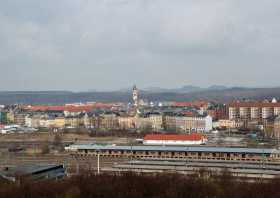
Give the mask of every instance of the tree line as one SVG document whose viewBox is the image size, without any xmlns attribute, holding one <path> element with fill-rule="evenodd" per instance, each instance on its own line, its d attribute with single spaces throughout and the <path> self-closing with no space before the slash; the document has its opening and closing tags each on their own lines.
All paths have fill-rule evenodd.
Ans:
<svg viewBox="0 0 280 198">
<path fill-rule="evenodd" d="M 20 197 L 33 198 L 38 197 L 42 198 L 47 197 L 75 198 L 100 197 L 104 198 L 108 197 L 120 198 L 131 197 L 135 198 L 146 197 L 174 198 L 178 197 L 199 198 L 225 198 L 245 198 L 280 197 L 280 193 L 279 189 L 280 183 L 280 179 L 266 180 L 261 180 L 249 181 L 245 179 L 233 177 L 225 171 L 222 175 L 215 175 L 204 171 L 200 171 L 195 174 L 190 176 L 175 174 L 139 174 L 133 173 L 101 174 L 101 175 L 85 173 L 81 175 L 56 181 L 24 181 L 19 184 L 0 181 L 0 197 L 10 197 L 8 198 Z"/>
</svg>

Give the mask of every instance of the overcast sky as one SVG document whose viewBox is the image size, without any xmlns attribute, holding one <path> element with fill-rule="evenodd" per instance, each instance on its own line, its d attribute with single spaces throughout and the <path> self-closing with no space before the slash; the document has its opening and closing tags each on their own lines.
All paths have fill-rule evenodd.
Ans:
<svg viewBox="0 0 280 198">
<path fill-rule="evenodd" d="M 103 90 L 117 89 L 132 86 L 135 82 L 140 88 L 155 86 L 170 88 L 190 84 L 204 87 L 215 84 L 233 86 L 280 86 L 280 0 L 274 0 L 104 0 L 0 0 L 0 90 L 88 90 L 92 89 Z"/>
</svg>

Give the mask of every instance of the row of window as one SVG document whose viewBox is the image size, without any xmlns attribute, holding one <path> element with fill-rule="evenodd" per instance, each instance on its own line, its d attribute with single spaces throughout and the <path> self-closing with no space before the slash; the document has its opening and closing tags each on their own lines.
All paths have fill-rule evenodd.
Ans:
<svg viewBox="0 0 280 198">
<path fill-rule="evenodd" d="M 228 158 L 232 157 L 251 158 L 258 158 L 262 157 L 263 158 L 267 158 L 271 156 L 270 154 L 256 154 L 236 153 L 219 153 L 199 152 L 168 152 L 161 151 L 163 152 L 157 151 L 122 151 L 124 150 L 117 151 L 113 150 L 110 150 L 106 151 L 101 151 L 100 154 L 107 154 L 111 155 L 118 154 L 126 154 L 131 155 L 129 154 L 137 155 L 135 154 L 151 155 L 155 155 L 162 156 L 160 155 L 175 156 L 195 156 L 202 157 L 200 156 L 211 157 L 224 157 Z M 79 152 L 86 153 L 86 154 L 91 153 L 95 153 L 93 154 L 99 153 L 94 150 L 79 150 Z M 280 157 L 279 155 L 275 155 L 272 157 Z"/>
</svg>

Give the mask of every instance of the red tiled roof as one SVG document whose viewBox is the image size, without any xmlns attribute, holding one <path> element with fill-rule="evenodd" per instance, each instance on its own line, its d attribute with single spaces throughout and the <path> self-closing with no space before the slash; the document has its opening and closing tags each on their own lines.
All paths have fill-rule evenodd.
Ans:
<svg viewBox="0 0 280 198">
<path fill-rule="evenodd" d="M 186 116 L 190 116 L 191 117 L 197 115 L 193 112 L 187 111 L 183 111 L 180 113 Z"/>
<path fill-rule="evenodd" d="M 28 110 L 35 111 L 48 111 L 46 110 L 55 111 L 64 111 L 65 106 L 52 106 L 44 105 L 46 106 L 42 105 L 39 105 L 35 106 L 27 107 Z"/>
<path fill-rule="evenodd" d="M 181 141 L 179 140 L 186 141 L 198 141 L 206 138 L 205 137 L 205 136 L 201 134 L 197 133 L 194 133 L 190 134 L 183 135 L 165 134 L 149 134 L 144 137 L 144 140 L 176 140 Z"/>
<path fill-rule="evenodd" d="M 86 111 L 86 112 L 90 111 L 95 108 L 111 108 L 115 105 L 112 103 L 92 103 L 94 104 L 76 105 L 72 104 L 68 105 L 62 105 L 58 106 L 52 105 L 41 105 L 31 106 L 27 106 L 26 109 L 32 111 L 62 111 L 77 112 L 81 112 Z"/>
<path fill-rule="evenodd" d="M 193 101 L 191 102 L 172 102 L 171 106 L 178 107 L 200 107 L 207 106 L 208 104 L 208 102 L 206 101 Z"/>
<path fill-rule="evenodd" d="M 181 107 L 189 107 L 193 106 L 191 102 L 174 102 L 173 101 L 172 106 Z"/>
<path fill-rule="evenodd" d="M 91 106 L 66 106 L 65 109 L 65 111 L 72 112 L 85 112 L 83 111 L 88 112 L 90 111 L 94 108 Z"/>
</svg>

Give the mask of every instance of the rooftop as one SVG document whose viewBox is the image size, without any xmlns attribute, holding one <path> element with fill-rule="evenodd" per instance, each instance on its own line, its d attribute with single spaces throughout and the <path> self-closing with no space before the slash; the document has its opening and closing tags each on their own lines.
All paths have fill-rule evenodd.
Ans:
<svg viewBox="0 0 280 198">
<path fill-rule="evenodd" d="M 252 101 L 250 102 L 232 102 L 227 105 L 230 107 L 280 107 L 280 102 L 273 103 L 269 102 L 258 102 Z"/>
<path fill-rule="evenodd" d="M 63 165 L 42 164 L 41 164 L 37 164 L 39 165 L 24 165 L 12 167 L 6 167 L 4 170 L 0 171 L 0 175 L 7 177 L 13 177 L 17 175 L 28 175 L 39 174 L 42 172 L 48 171 L 59 168 L 63 168 Z"/>
<path fill-rule="evenodd" d="M 276 149 L 260 148 L 245 148 L 217 147 L 184 147 L 164 146 L 109 146 L 89 145 L 91 144 L 87 145 L 75 145 L 77 149 L 81 149 L 81 150 L 85 149 L 92 150 L 122 150 L 143 151 L 160 151 L 189 152 L 210 152 L 225 153 L 229 152 L 236 153 L 251 153 L 264 154 L 268 154 L 275 153 L 280 154 L 280 151 Z"/>
</svg>

